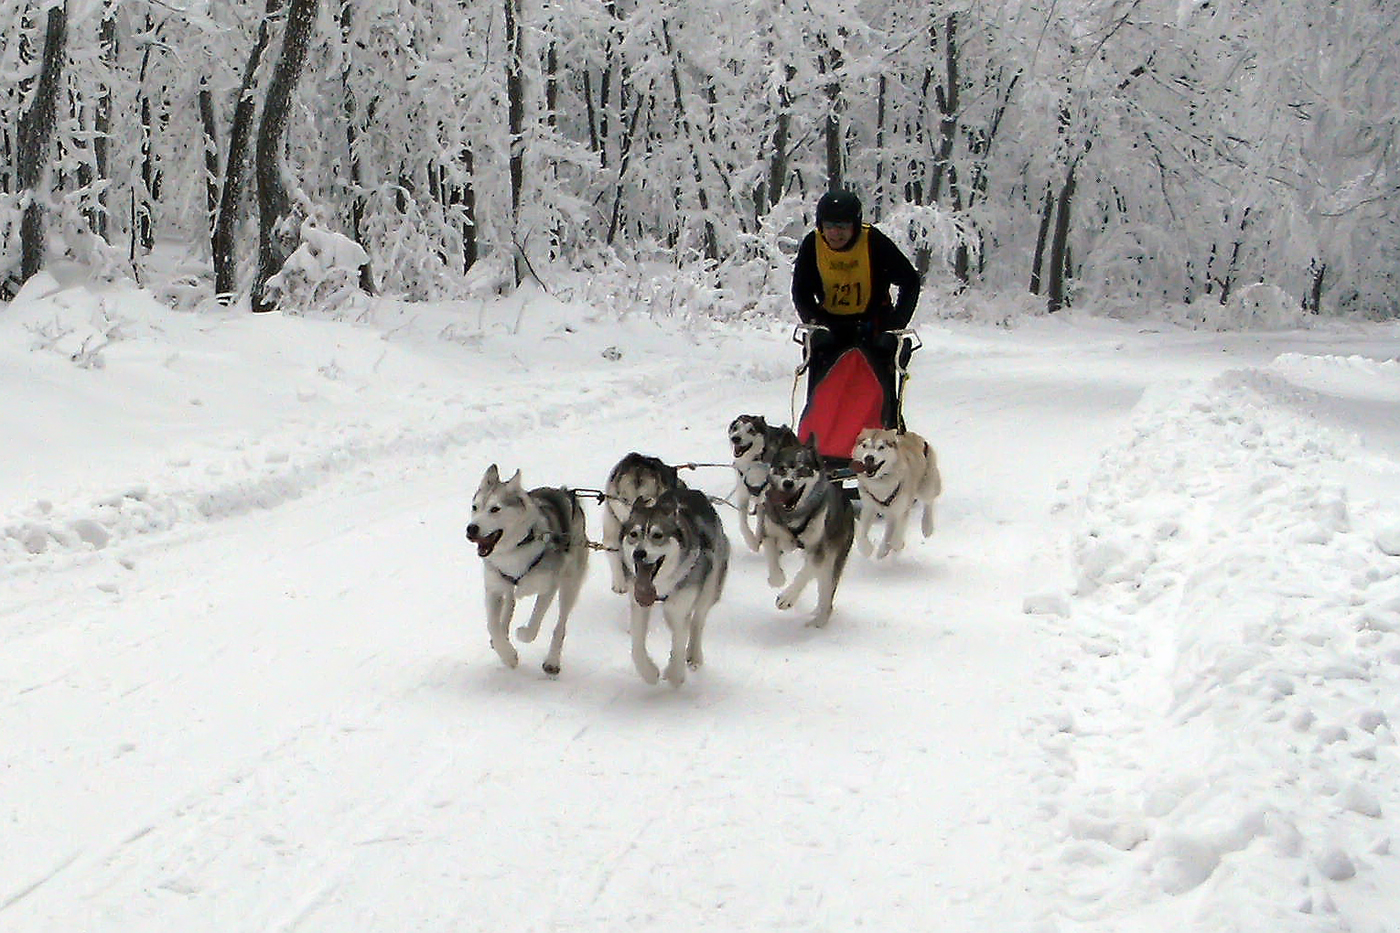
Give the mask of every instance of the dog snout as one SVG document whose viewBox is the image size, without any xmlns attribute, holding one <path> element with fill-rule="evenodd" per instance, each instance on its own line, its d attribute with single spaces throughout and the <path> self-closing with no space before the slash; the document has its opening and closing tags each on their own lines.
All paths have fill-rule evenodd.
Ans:
<svg viewBox="0 0 1400 933">
<path fill-rule="evenodd" d="M 641 563 L 645 563 L 647 556 L 645 549 L 639 548 L 633 551 L 632 556 L 634 562 Z"/>
<path fill-rule="evenodd" d="M 475 523 L 470 523 L 466 529 L 466 536 L 468 540 L 476 540 L 480 535 L 480 527 Z"/>
</svg>

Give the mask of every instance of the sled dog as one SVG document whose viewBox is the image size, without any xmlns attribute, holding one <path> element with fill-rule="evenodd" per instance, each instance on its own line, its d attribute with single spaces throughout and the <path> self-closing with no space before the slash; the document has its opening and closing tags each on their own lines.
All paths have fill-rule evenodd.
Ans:
<svg viewBox="0 0 1400 933">
<path fill-rule="evenodd" d="M 774 458 L 763 503 L 762 547 L 768 563 L 770 585 L 781 588 L 786 580 L 780 561 L 783 554 L 795 550 L 800 551 L 804 562 L 790 584 L 777 597 L 777 607 L 782 610 L 791 609 L 809 582 L 815 579 L 818 587 L 818 608 L 808 624 L 817 627 L 825 626 L 832 612 L 834 596 L 850 552 L 854 534 L 854 509 L 842 490 L 829 480 L 813 436 L 808 443 L 790 442 L 782 445 Z"/>
<path fill-rule="evenodd" d="M 778 449 L 785 443 L 796 443 L 796 437 L 788 426 L 768 425 L 761 415 L 739 415 L 729 425 L 729 437 L 733 454 L 733 467 L 737 475 L 734 503 L 739 515 L 739 525 L 742 536 L 752 551 L 759 551 L 762 534 L 762 510 L 757 507 L 757 502 L 767 484 L 769 469 Z M 749 515 L 755 513 L 754 527 L 750 528 Z"/>
<path fill-rule="evenodd" d="M 855 472 L 861 506 L 857 527 L 857 545 L 864 555 L 870 556 L 874 548 L 868 534 L 877 518 L 885 519 L 885 533 L 875 556 L 878 560 L 904 548 L 907 525 L 917 504 L 923 504 L 921 527 L 924 538 L 930 536 L 934 529 L 934 503 L 942 488 L 935 452 L 925 439 L 912 432 L 900 433 L 894 430 L 866 429 L 859 434 L 852 454 L 852 467 Z"/>
<path fill-rule="evenodd" d="M 620 547 L 622 526 L 638 502 L 655 503 L 663 493 L 686 487 L 674 467 L 654 457 L 632 451 L 624 456 L 611 470 L 604 488 L 602 546 L 608 555 L 612 590 L 619 595 L 627 592 L 628 582 L 625 576 Z"/>
<path fill-rule="evenodd" d="M 663 676 L 675 688 L 684 682 L 688 665 L 693 670 L 703 665 L 702 636 L 706 618 L 722 593 L 728 569 L 729 543 L 718 515 L 705 494 L 687 487 L 665 491 L 654 504 L 640 501 L 631 512 L 623 527 L 622 548 L 624 573 L 630 592 L 630 628 L 634 666 L 645 681 L 654 685 L 662 674 L 647 652 L 646 642 L 652 608 L 662 602 L 662 614 L 671 633 L 671 653 Z"/>
<path fill-rule="evenodd" d="M 472 501 L 471 520 L 465 532 L 484 562 L 483 572 L 488 636 L 492 647 L 509 668 L 518 666 L 517 650 L 511 643 L 509 627 L 517 599 L 531 595 L 537 596 L 528 622 L 514 633 L 524 643 L 536 639 L 544 615 L 557 595 L 560 610 L 543 668 L 547 674 L 558 675 L 568 616 L 576 602 L 587 568 L 588 547 L 584 515 L 575 497 L 567 489 L 546 487 L 524 490 L 518 469 L 510 479 L 503 482 L 494 463 L 486 471 Z"/>
</svg>

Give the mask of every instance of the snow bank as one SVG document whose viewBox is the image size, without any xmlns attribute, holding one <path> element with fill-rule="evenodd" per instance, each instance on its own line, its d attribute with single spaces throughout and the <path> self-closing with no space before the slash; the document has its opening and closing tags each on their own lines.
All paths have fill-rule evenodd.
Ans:
<svg viewBox="0 0 1400 933">
<path fill-rule="evenodd" d="M 1273 368 L 1232 370 L 1206 382 L 1150 391 L 1135 411 L 1130 436 L 1105 452 L 1091 481 L 1071 551 L 1076 591 L 1061 626 L 1072 647 L 1063 662 L 1064 707 L 1040 726 L 1049 768 L 1040 785 L 1058 842 L 1044 882 L 1068 889 L 1081 907 L 1066 918 L 1066 929 L 1122 930 L 1126 913 L 1153 919 L 1145 928 L 1214 931 L 1394 931 L 1395 837 L 1400 824 L 1400 763 L 1394 728 L 1400 705 L 1400 564 L 1388 539 L 1400 518 L 1395 502 L 1358 499 L 1346 482 L 1361 454 L 1357 439 L 1325 430 L 1306 413 L 1314 398 L 1284 374 L 1322 369 L 1377 374 L 1376 394 L 1390 391 L 1383 363 L 1289 356 Z"/>
</svg>

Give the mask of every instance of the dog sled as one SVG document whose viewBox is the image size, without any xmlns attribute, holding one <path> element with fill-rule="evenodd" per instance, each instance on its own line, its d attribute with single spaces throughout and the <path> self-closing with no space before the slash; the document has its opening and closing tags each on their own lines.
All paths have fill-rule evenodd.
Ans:
<svg viewBox="0 0 1400 933">
<path fill-rule="evenodd" d="M 803 324 L 796 327 L 792 339 L 802 347 L 802 358 L 795 377 L 808 376 L 808 397 L 796 431 L 799 440 L 805 442 L 814 436 L 831 480 L 845 485 L 849 493 L 854 489 L 846 482 L 855 478 L 851 457 L 858 435 L 868 428 L 904 430 L 903 401 L 910 358 L 922 345 L 915 330 L 906 329 L 887 332 L 896 340 L 894 346 L 884 353 L 865 346 L 850 347 L 841 352 L 814 384 L 812 371 L 814 340 L 819 340 L 827 328 Z"/>
</svg>

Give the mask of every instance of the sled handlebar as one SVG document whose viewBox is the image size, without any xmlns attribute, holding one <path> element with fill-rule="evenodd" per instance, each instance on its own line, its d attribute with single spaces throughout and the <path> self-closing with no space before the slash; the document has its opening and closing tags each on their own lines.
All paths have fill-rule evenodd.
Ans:
<svg viewBox="0 0 1400 933">
<path fill-rule="evenodd" d="M 897 338 L 897 359 L 907 359 L 907 355 L 921 348 L 923 343 L 913 328 L 904 328 L 884 332 Z M 802 346 L 804 363 L 810 357 L 811 342 L 813 335 L 820 332 L 829 332 L 831 328 L 818 324 L 799 323 L 795 326 L 792 337 L 793 342 Z"/>
</svg>

